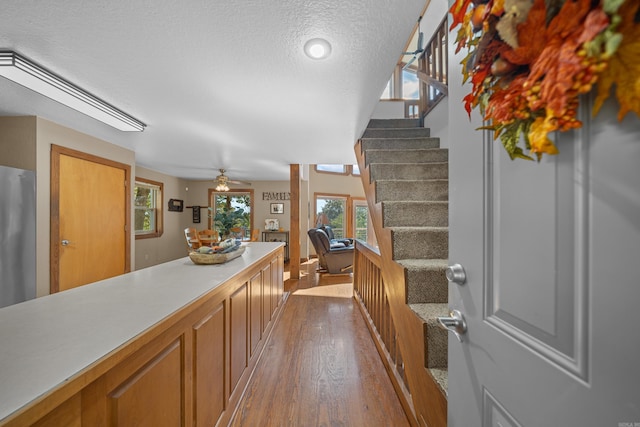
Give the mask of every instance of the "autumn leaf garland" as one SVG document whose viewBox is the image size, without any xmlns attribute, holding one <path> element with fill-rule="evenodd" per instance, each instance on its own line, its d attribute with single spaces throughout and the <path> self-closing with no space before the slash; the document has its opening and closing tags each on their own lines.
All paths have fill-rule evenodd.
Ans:
<svg viewBox="0 0 640 427">
<path fill-rule="evenodd" d="M 640 115 L 640 84 L 637 77 L 640 73 L 640 25 L 637 24 L 640 2 L 635 0 L 458 0 L 451 7 L 452 22 L 451 30 L 459 26 L 456 42 L 458 51 L 467 47 L 468 53 L 462 62 L 464 81 L 471 80 L 472 90 L 464 99 L 465 108 L 470 115 L 472 108 L 479 108 L 484 120 L 490 123 L 486 128 L 494 131 L 511 158 L 533 159 L 533 154 L 539 161 L 543 154 L 557 154 L 558 150 L 548 136 L 550 132 L 579 128 L 583 124 L 577 119 L 578 95 L 591 91 L 593 84 L 600 83 L 594 110 L 595 115 L 614 83 L 617 87 L 616 95 L 621 105 L 619 119 L 631 110 Z"/>
</svg>

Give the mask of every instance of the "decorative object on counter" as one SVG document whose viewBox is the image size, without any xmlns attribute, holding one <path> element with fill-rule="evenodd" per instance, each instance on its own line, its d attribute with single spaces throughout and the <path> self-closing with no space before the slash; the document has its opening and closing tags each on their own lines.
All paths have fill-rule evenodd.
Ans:
<svg viewBox="0 0 640 427">
<path fill-rule="evenodd" d="M 170 199 L 168 203 L 168 209 L 169 211 L 182 212 L 183 210 L 183 200 L 175 199 Z"/>
<path fill-rule="evenodd" d="M 630 111 L 640 114 L 640 87 L 636 81 L 640 68 L 640 25 L 636 21 L 640 2 L 631 0 L 560 0 L 555 2 L 507 0 L 456 0 L 451 7 L 452 22 L 450 30 L 458 27 L 456 53 L 465 47 L 469 54 L 462 60 L 464 81 L 471 80 L 472 90 L 464 99 L 464 107 L 469 114 L 477 106 L 488 125 L 479 129 L 493 130 L 511 158 L 534 160 L 529 154 L 540 160 L 543 154 L 557 154 L 558 150 L 549 137 L 549 133 L 579 128 L 583 125 L 577 118 L 579 95 L 588 93 L 596 83 L 598 90 L 593 109 L 595 115 L 609 95 L 612 85 L 616 86 L 616 96 L 620 105 L 618 121 Z"/>
<path fill-rule="evenodd" d="M 273 214 L 283 214 L 284 212 L 284 204 L 282 203 L 271 203 L 270 206 L 270 213 Z"/>
<path fill-rule="evenodd" d="M 277 219 L 265 219 L 265 230 L 272 231 L 277 231 L 279 228 L 279 220 Z"/>
<path fill-rule="evenodd" d="M 219 246 L 212 247 L 202 246 L 197 250 L 189 253 L 190 260 L 196 264 L 221 264 L 241 256 L 245 252 L 245 247 L 241 246 L 240 242 L 233 239 L 228 239 L 221 241 Z"/>
</svg>

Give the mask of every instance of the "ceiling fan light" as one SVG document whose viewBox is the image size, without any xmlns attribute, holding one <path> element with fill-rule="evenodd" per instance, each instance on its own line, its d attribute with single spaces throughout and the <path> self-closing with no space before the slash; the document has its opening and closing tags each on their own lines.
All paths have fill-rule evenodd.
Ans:
<svg viewBox="0 0 640 427">
<path fill-rule="evenodd" d="M 215 189 L 217 191 L 224 192 L 229 191 L 229 187 L 225 184 L 218 184 Z"/>
<path fill-rule="evenodd" d="M 306 55 L 312 59 L 318 60 L 327 58 L 331 52 L 331 47 L 330 43 L 326 40 L 321 38 L 315 38 L 307 41 L 304 46 L 304 50 Z"/>
</svg>

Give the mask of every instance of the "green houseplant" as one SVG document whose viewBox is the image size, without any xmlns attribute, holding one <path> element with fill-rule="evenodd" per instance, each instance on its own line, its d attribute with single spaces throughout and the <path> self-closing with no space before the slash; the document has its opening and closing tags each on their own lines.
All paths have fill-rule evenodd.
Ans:
<svg viewBox="0 0 640 427">
<path fill-rule="evenodd" d="M 234 209 L 232 208 L 226 209 L 219 210 L 213 217 L 213 226 L 219 233 L 222 239 L 228 238 L 230 234 L 230 230 L 235 227 L 242 227 L 246 221 L 244 209 L 240 208 Z M 211 216 L 213 210 L 209 207 L 210 214 Z"/>
</svg>

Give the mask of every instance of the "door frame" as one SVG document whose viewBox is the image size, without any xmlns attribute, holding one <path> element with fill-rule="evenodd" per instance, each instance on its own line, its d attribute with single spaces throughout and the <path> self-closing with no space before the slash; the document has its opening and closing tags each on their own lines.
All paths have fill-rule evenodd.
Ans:
<svg viewBox="0 0 640 427">
<path fill-rule="evenodd" d="M 125 273 L 131 272 L 131 169 L 130 165 L 118 162 L 58 145 L 51 144 L 51 169 L 50 192 L 50 293 L 55 293 L 59 292 L 60 254 L 60 219 L 60 156 L 65 155 L 119 169 L 123 170 L 125 175 Z"/>
</svg>

